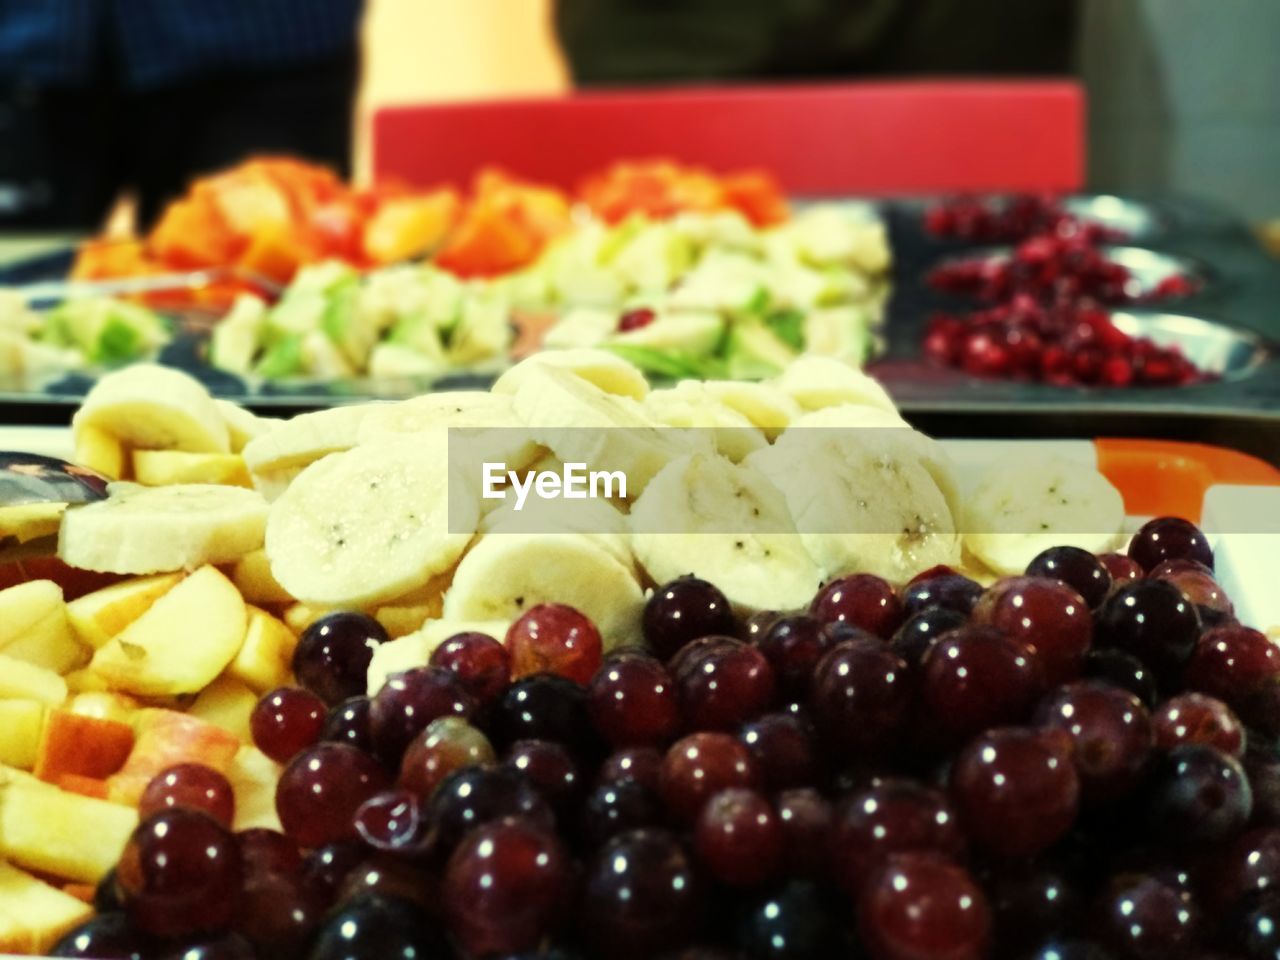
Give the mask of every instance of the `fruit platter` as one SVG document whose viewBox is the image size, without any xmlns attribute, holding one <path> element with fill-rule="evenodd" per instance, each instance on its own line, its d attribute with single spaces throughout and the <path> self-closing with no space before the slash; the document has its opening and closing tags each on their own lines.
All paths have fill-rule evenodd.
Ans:
<svg viewBox="0 0 1280 960">
<path fill-rule="evenodd" d="M 878 382 L 842 359 L 804 354 L 773 378 L 655 384 L 616 351 L 583 347 L 537 353 L 501 374 L 491 387 L 268 419 L 212 394 L 195 378 L 163 366 L 139 364 L 101 377 L 80 403 L 71 427 L 23 433 L 2 465 L 0 598 L 0 951 L 68 957 L 515 960 L 849 958 L 876 960 L 1275 958 L 1280 939 L 1280 642 L 1270 580 L 1275 537 L 1260 536 L 1257 516 L 1276 516 L 1277 473 L 1259 463 L 1219 477 L 1205 455 L 1199 486 L 1167 499 L 1169 471 L 1136 473 L 1141 444 L 1120 455 L 1092 443 L 943 443 L 909 427 Z M 574 465 L 626 481 L 585 499 L 568 497 Z"/>
</svg>

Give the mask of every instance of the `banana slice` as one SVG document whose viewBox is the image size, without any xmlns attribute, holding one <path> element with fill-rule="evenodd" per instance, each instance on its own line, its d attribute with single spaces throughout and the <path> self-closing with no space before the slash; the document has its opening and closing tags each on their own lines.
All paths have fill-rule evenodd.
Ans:
<svg viewBox="0 0 1280 960">
<path fill-rule="evenodd" d="M 792 428 L 771 448 L 749 458 L 747 462 L 765 474 L 781 490 L 806 548 L 826 579 L 855 572 L 870 572 L 895 582 L 902 582 L 921 570 L 936 564 L 954 565 L 961 559 L 961 543 L 946 497 L 912 450 L 896 441 L 896 431 L 809 431 Z"/>
<path fill-rule="evenodd" d="M 629 568 L 634 569 L 634 561 L 628 541 L 628 526 L 625 516 L 608 501 L 601 499 L 576 500 L 528 498 L 519 511 L 514 493 L 510 491 L 498 507 L 484 516 L 479 525 L 481 534 L 514 534 L 569 533 L 587 536 Z"/>
<path fill-rule="evenodd" d="M 776 439 L 790 424 L 801 416 L 803 411 L 792 397 L 771 384 L 743 381 L 706 381 L 701 384 L 703 390 L 723 405 L 740 413 L 751 423 L 760 429 L 770 442 Z"/>
<path fill-rule="evenodd" d="M 585 348 L 547 350 L 534 354 L 503 373 L 491 387 L 494 393 L 514 396 L 532 369 L 549 366 L 565 369 L 607 393 L 642 400 L 649 392 L 649 385 L 641 370 L 612 352 Z"/>
<path fill-rule="evenodd" d="M 735 606 L 746 609 L 794 610 L 808 604 L 820 583 L 820 574 L 796 533 L 781 492 L 758 471 L 713 454 L 697 453 L 673 461 L 655 477 L 633 506 L 630 516 L 633 550 L 640 565 L 655 582 L 662 583 L 691 572 L 718 585 Z"/>
<path fill-rule="evenodd" d="M 241 452 L 255 485 L 270 502 L 281 495 L 291 482 L 304 468 L 329 454 L 348 450 L 356 446 L 360 424 L 373 410 L 390 405 L 384 404 L 348 405 L 296 416 L 280 422 L 268 432 L 249 441 Z"/>
<path fill-rule="evenodd" d="M 358 436 L 360 443 L 376 442 L 381 439 L 403 437 L 431 430 L 452 431 L 450 450 L 458 462 L 452 465 L 466 470 L 465 476 L 479 478 L 479 464 L 490 462 L 504 464 L 508 470 L 523 470 L 539 456 L 542 449 L 519 423 L 509 396 L 477 391 L 460 391 L 428 394 L 372 410 L 360 426 Z"/>
<path fill-rule="evenodd" d="M 1073 545 L 1097 554 L 1114 548 L 1119 541 L 1126 511 L 1120 493 L 1100 472 L 1059 456 L 1047 455 L 996 464 L 981 479 L 967 501 L 962 524 L 965 548 L 994 571 L 1001 574 L 1020 574 L 1037 554 L 1051 546 Z"/>
<path fill-rule="evenodd" d="M 638 641 L 644 598 L 638 582 L 627 567 L 591 537 L 567 533 L 516 534 L 504 533 L 482 536 L 460 562 L 444 601 L 445 620 L 514 620 L 532 606 L 546 602 L 564 603 L 574 607 L 590 618 L 600 630 L 606 649 Z"/>
<path fill-rule="evenodd" d="M 239 454 L 250 441 L 269 432 L 279 425 L 280 421 L 274 419 L 261 417 L 231 401 L 215 397 L 214 401 L 228 428 L 231 452 Z"/>
<path fill-rule="evenodd" d="M 470 542 L 478 520 L 478 505 L 470 488 L 454 484 L 444 467 L 446 452 L 443 437 L 428 433 L 400 441 L 385 441 L 330 455 L 307 467 L 272 505 L 266 531 L 266 550 L 273 576 L 292 595 L 310 604 L 367 606 L 405 594 L 452 566 Z"/>
<path fill-rule="evenodd" d="M 145 574 L 194 569 L 202 565 L 234 562 L 262 545 L 268 510 L 265 500 L 255 491 L 230 486 L 195 484 L 150 488 L 130 483 L 111 483 L 106 500 L 68 511 L 62 522 L 57 555 L 70 566 L 88 570 L 124 574 Z"/>
<path fill-rule="evenodd" d="M 635 400 L 609 394 L 566 370 L 543 365 L 530 370 L 514 396 L 515 413 L 529 428 L 533 438 L 552 450 L 565 463 L 585 463 L 592 469 L 625 472 L 629 498 L 634 498 L 669 461 L 700 446 L 707 447 L 706 441 L 679 429 L 664 428 L 647 415 Z"/>
<path fill-rule="evenodd" d="M 816 355 L 805 355 L 793 360 L 774 381 L 778 388 L 789 395 L 805 410 L 815 410 L 842 404 L 852 404 L 876 408 L 896 414 L 896 407 L 887 392 L 879 383 L 859 369 L 834 358 Z"/>
<path fill-rule="evenodd" d="M 718 452 L 735 462 L 740 462 L 751 453 L 768 445 L 768 441 L 762 431 L 740 412 L 722 403 L 706 389 L 702 382 L 686 381 L 674 387 L 652 391 L 641 403 L 645 411 L 656 420 L 669 426 L 706 430 Z"/>
<path fill-rule="evenodd" d="M 123 443 L 136 448 L 215 453 L 230 453 L 231 446 L 228 428 L 218 407 L 204 386 L 192 377 L 174 369 L 152 364 L 136 364 L 103 376 L 88 393 L 73 419 L 73 434 L 94 426 L 114 436 Z"/>
</svg>

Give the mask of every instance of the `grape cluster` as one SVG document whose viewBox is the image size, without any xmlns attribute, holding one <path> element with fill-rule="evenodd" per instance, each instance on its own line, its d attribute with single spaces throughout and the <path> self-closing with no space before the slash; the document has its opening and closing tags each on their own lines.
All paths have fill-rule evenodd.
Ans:
<svg viewBox="0 0 1280 960">
<path fill-rule="evenodd" d="M 949 197 L 930 206 L 924 214 L 924 229 L 934 236 L 992 243 L 1018 242 L 1031 236 L 1047 233 L 1065 237 L 1082 237 L 1097 243 L 1121 242 L 1129 238 L 1125 231 L 1095 222 L 1083 221 L 1066 210 L 1058 197 L 1052 195 L 1022 194 L 1000 201 L 974 196 Z"/>
<path fill-rule="evenodd" d="M 715 585 L 689 576 L 655 589 L 643 614 L 644 645 L 603 651 L 599 632 L 583 614 L 562 605 L 535 606 L 511 627 L 504 644 L 476 633 L 450 637 L 423 667 L 394 675 L 371 699 L 357 693 L 342 652 L 386 639 L 371 619 L 342 613 L 311 627 L 299 647 L 297 673 L 308 688 L 269 693 L 255 710 L 253 729 L 259 748 L 287 762 L 275 799 L 284 831 L 230 831 L 226 789 L 212 771 L 186 767 L 163 773 L 147 791 L 141 821 L 117 868 L 99 889 L 98 916 L 58 945 L 60 957 L 291 958 L 791 960 L 849 957 L 877 960 L 1155 960 L 1219 957 L 1274 960 L 1280 947 L 1280 645 L 1239 623 L 1213 575 L 1213 555 L 1197 527 L 1164 517 L 1144 525 L 1123 556 L 1056 547 L 989 589 L 946 567 L 931 569 L 897 590 L 873 575 L 851 575 L 824 586 L 806 612 L 760 613 L 741 623 Z"/>
</svg>

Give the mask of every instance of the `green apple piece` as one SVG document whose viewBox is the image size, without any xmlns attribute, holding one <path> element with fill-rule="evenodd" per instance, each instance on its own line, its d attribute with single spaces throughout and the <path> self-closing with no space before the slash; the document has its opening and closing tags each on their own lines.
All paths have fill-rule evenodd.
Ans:
<svg viewBox="0 0 1280 960">
<path fill-rule="evenodd" d="M 554 349 L 589 348 L 598 346 L 607 340 L 616 330 L 619 318 L 619 310 L 590 307 L 577 307 L 569 310 L 552 326 L 548 329 L 544 337 L 544 346 Z"/>
<path fill-rule="evenodd" d="M 506 355 L 514 337 L 510 316 L 510 305 L 503 299 L 491 296 L 474 296 L 465 301 L 460 320 L 448 336 L 446 350 L 450 361 L 459 365 L 471 365 Z"/>
<path fill-rule="evenodd" d="M 445 366 L 445 353 L 439 326 L 432 318 L 425 306 L 421 306 L 402 316 L 391 329 L 385 345 L 389 344 L 413 352 L 428 362 L 441 367 Z"/>
<path fill-rule="evenodd" d="M 258 297 L 246 294 L 238 297 L 229 312 L 214 328 L 210 338 L 209 359 L 213 366 L 233 373 L 246 374 L 251 371 L 254 359 L 258 352 L 267 314 L 266 303 Z"/>
<path fill-rule="evenodd" d="M 784 369 L 799 354 L 761 322 L 741 321 L 730 328 L 725 349 L 727 372 L 730 379 L 761 379 L 776 375 Z"/>
<path fill-rule="evenodd" d="M 667 224 L 651 224 L 639 231 L 618 253 L 610 266 L 630 287 L 643 293 L 660 293 L 669 289 L 678 277 L 687 272 L 693 261 L 694 252 L 692 243 Z"/>
<path fill-rule="evenodd" d="M 616 345 L 677 350 L 693 356 L 716 353 L 727 325 L 725 320 L 714 312 L 689 312 L 659 314 L 647 325 L 611 336 L 609 342 Z"/>
<path fill-rule="evenodd" d="M 378 345 L 371 352 L 368 367 L 368 374 L 375 378 L 390 378 L 436 376 L 447 372 L 449 366 L 440 359 L 426 356 L 415 349 L 398 343 L 386 342 Z"/>
<path fill-rule="evenodd" d="M 265 351 L 253 369 L 253 373 L 267 379 L 276 379 L 297 375 L 303 367 L 302 335 L 298 333 L 279 335 Z"/>
<path fill-rule="evenodd" d="M 328 291 L 328 301 L 321 323 L 322 330 L 353 369 L 363 369 L 367 364 L 369 354 L 378 340 L 381 332 L 376 319 L 370 312 L 361 310 L 362 284 L 358 277 L 352 275 L 338 282 Z"/>
<path fill-rule="evenodd" d="M 812 310 L 804 318 L 804 334 L 806 352 L 837 358 L 861 367 L 868 359 L 871 343 L 870 323 L 866 310 L 860 306 L 848 305 Z"/>
<path fill-rule="evenodd" d="M 737 313 L 755 313 L 767 307 L 770 298 L 767 286 L 768 271 L 764 263 L 741 253 L 712 249 L 703 258 L 685 277 L 682 283 L 670 295 L 668 302 L 673 309 Z"/>
<path fill-rule="evenodd" d="M 604 344 L 605 349 L 626 360 L 649 376 L 665 380 L 710 379 L 718 376 L 722 373 L 718 358 L 708 355 L 695 356 L 679 350 L 648 347 L 617 343 Z"/>
</svg>

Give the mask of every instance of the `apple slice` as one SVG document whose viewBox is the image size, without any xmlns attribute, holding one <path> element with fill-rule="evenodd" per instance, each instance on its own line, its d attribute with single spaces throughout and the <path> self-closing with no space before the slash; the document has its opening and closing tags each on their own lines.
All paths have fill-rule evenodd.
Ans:
<svg viewBox="0 0 1280 960">
<path fill-rule="evenodd" d="M 242 745 L 240 740 L 233 734 L 209 722 L 187 714 L 156 708 L 140 710 L 136 717 L 134 747 L 123 767 L 109 779 L 111 798 L 119 803 L 136 804 L 150 780 L 168 767 L 187 762 L 199 763 L 225 773 Z"/>
<path fill-rule="evenodd" d="M 128 464 L 128 457 L 123 445 L 116 437 L 99 427 L 86 425 L 76 431 L 73 459 L 76 464 L 91 469 L 113 480 L 125 479 L 125 470 Z"/>
<path fill-rule="evenodd" d="M 62 588 L 52 580 L 33 580 L 0 591 L 0 649 L 4 654 L 63 674 L 86 661 L 88 653 L 75 638 L 69 626 Z"/>
<path fill-rule="evenodd" d="M 292 658 L 299 639 L 285 623 L 257 607 L 248 606 L 248 625 L 243 644 L 228 669 L 228 674 L 238 679 L 259 694 L 290 683 L 292 672 Z"/>
<path fill-rule="evenodd" d="M 138 820 L 137 811 L 130 807 L 63 791 L 47 784 L 12 781 L 0 787 L 0 852 L 15 864 L 41 873 L 75 881 L 96 883 L 116 864 Z"/>
<path fill-rule="evenodd" d="M 35 700 L 16 700 L 0 700 L 0 763 L 26 770 L 31 769 L 35 762 L 47 705 Z"/>
<path fill-rule="evenodd" d="M 67 682 L 54 671 L 0 653 L 0 699 L 33 699 L 52 706 L 59 706 L 66 700 L 68 692 Z"/>
<path fill-rule="evenodd" d="M 239 454 L 225 453 L 199 453 L 171 450 L 136 450 L 133 454 L 133 468 L 136 481 L 147 486 L 158 486 L 197 483 L 230 485 L 252 488 L 253 484 L 243 458 Z"/>
<path fill-rule="evenodd" d="M 237 754 L 226 775 L 232 786 L 235 798 L 235 818 L 233 826 L 236 832 L 254 828 L 263 828 L 281 831 L 282 827 L 276 810 L 275 795 L 282 768 L 254 746 L 245 745 Z"/>
<path fill-rule="evenodd" d="M 163 595 L 136 620 L 96 652 L 90 667 L 115 689 L 145 696 L 170 696 L 198 692 L 215 679 L 235 656 L 245 637 L 247 618 L 245 603 L 233 584 L 213 566 L 203 566 Z"/>
<path fill-rule="evenodd" d="M 235 563 L 231 572 L 231 577 L 247 602 L 254 604 L 277 605 L 286 605 L 294 603 L 294 599 L 276 580 L 270 571 L 270 563 L 263 547 L 246 554 Z"/>
<path fill-rule="evenodd" d="M 94 914 L 92 905 L 76 898 L 8 864 L 0 862 L 0 952 L 41 954 L 46 952 L 65 934 Z"/>
<path fill-rule="evenodd" d="M 139 702 L 130 696 L 113 692 L 87 691 L 75 693 L 68 701 L 65 707 L 68 711 L 84 716 L 118 721 L 132 726 L 137 712 L 140 708 Z"/>
<path fill-rule="evenodd" d="M 33 774 L 50 783 L 58 783 L 63 775 L 73 775 L 100 780 L 115 774 L 128 759 L 134 745 L 135 735 L 131 725 L 110 719 L 102 719 L 59 709 L 51 712 L 40 739 Z"/>
<path fill-rule="evenodd" d="M 67 614 L 72 628 L 81 642 L 95 649 L 105 646 L 110 640 L 142 615 L 162 596 L 181 581 L 182 573 L 167 573 L 129 579 L 86 595 L 67 604 Z"/>
<path fill-rule="evenodd" d="M 249 717 L 259 699 L 257 693 L 228 672 L 224 674 L 204 689 L 187 711 L 188 716 L 195 717 L 229 732 L 242 742 L 252 742 Z"/>
</svg>

